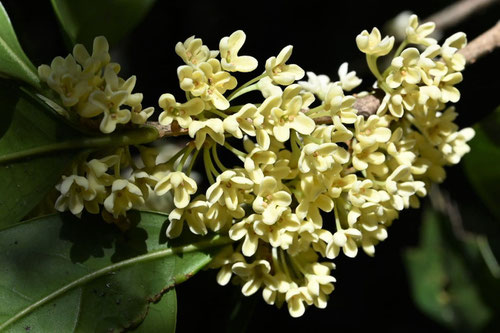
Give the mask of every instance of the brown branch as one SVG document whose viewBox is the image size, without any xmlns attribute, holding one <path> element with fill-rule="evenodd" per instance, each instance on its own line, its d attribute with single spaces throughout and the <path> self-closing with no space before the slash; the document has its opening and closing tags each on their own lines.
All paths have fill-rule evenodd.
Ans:
<svg viewBox="0 0 500 333">
<path fill-rule="evenodd" d="M 147 122 L 147 125 L 154 127 L 158 130 L 160 138 L 165 137 L 172 137 L 186 135 L 188 134 L 188 129 L 185 129 L 179 126 L 179 125 L 176 120 L 172 124 L 168 125 L 162 125 L 157 122 L 149 121 L 151 122 Z"/>
<path fill-rule="evenodd" d="M 464 21 L 474 14 L 492 5 L 498 4 L 500 1 L 498 0 L 462 0 L 454 3 L 446 7 L 423 20 L 425 22 L 433 22 L 436 24 L 436 28 L 440 30 L 445 30 L 460 23 Z"/>
<path fill-rule="evenodd" d="M 500 47 L 500 20 L 496 25 L 491 28 L 473 40 L 464 48 L 459 51 L 466 59 L 467 63 L 472 64 L 479 58 L 488 54 L 492 52 L 495 48 Z"/>
<path fill-rule="evenodd" d="M 472 64 L 481 57 L 486 55 L 494 50 L 495 48 L 500 47 L 500 20 L 496 25 L 474 39 L 458 52 L 465 56 L 467 64 Z M 369 95 L 357 98 L 353 107 L 359 112 L 357 113 L 366 117 L 375 114 L 381 102 L 382 97 L 376 95 Z M 153 126 L 159 130 L 159 137 L 166 137 L 179 136 L 188 134 L 188 130 L 180 127 L 176 122 L 167 126 L 163 126 L 156 122 L 148 122 L 148 125 Z M 315 119 L 317 124 L 327 124 L 331 123 L 331 117 L 321 117 Z"/>
</svg>

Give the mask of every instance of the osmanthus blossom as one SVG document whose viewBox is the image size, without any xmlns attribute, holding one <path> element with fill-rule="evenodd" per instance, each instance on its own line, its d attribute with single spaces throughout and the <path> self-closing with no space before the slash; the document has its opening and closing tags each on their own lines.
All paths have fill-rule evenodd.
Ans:
<svg viewBox="0 0 500 333">
<path fill-rule="evenodd" d="M 46 82 L 49 87 L 60 95 L 63 106 L 68 107 L 76 105 L 84 95 L 88 94 L 92 89 L 89 76 L 82 72 L 81 66 L 77 64 L 73 56 L 69 54 L 66 58 L 58 57 L 54 58 L 50 66 L 46 65 L 41 65 L 38 69 L 38 73 L 41 80 Z"/>
<path fill-rule="evenodd" d="M 39 66 L 38 70 L 41 81 L 46 83 L 53 90 L 58 93 L 62 105 L 69 109 L 69 115 L 100 120 L 99 130 L 103 133 L 108 134 L 114 131 L 119 124 L 123 125 L 131 123 L 138 125 L 144 124 L 153 113 L 155 108 L 150 107 L 143 109 L 141 104 L 143 97 L 142 93 L 133 93 L 137 77 L 133 76 L 125 80 L 118 76 L 120 69 L 119 64 L 110 62 L 109 46 L 105 37 L 99 36 L 94 39 L 92 56 L 81 43 L 74 46 L 73 53 L 64 58 L 58 56 L 52 61 L 51 66 L 43 65 Z"/>
<path fill-rule="evenodd" d="M 89 73 L 94 75 L 100 70 L 106 66 L 110 62 L 111 58 L 109 52 L 109 45 L 106 38 L 103 36 L 98 36 L 93 40 L 93 45 L 92 54 L 90 54 L 85 47 L 81 44 L 76 44 L 73 49 L 73 54 L 76 61 L 81 64 L 84 72 Z"/>
<path fill-rule="evenodd" d="M 402 52 L 400 56 L 394 58 L 391 63 L 393 70 L 390 75 L 387 76 L 386 81 L 389 87 L 394 89 L 399 87 L 403 81 L 409 84 L 418 84 L 421 80 L 420 57 L 420 52 L 415 48 L 407 48 Z"/>
<path fill-rule="evenodd" d="M 114 218 L 125 215 L 126 212 L 134 207 L 144 204 L 144 199 L 141 190 L 134 184 L 124 179 L 116 179 L 113 183 L 111 188 L 111 192 L 107 198 L 104 201 L 103 205 L 107 212 L 111 213 Z"/>
<path fill-rule="evenodd" d="M 206 235 L 208 231 L 205 221 L 208 208 L 208 202 L 204 200 L 204 196 L 200 196 L 192 200 L 185 208 L 175 208 L 169 215 L 169 221 L 171 222 L 168 227 L 166 233 L 168 237 L 173 238 L 178 237 L 182 231 L 184 223 L 186 222 L 191 232 L 198 235 Z"/>
<path fill-rule="evenodd" d="M 358 246 L 356 242 L 361 239 L 362 239 L 362 235 L 361 231 L 355 228 L 350 228 L 346 229 L 342 229 L 338 230 L 334 233 L 331 241 L 328 245 L 326 251 L 327 257 L 332 259 L 337 257 L 341 249 L 346 256 L 353 258 L 357 255 L 358 251 Z"/>
<path fill-rule="evenodd" d="M 273 125 L 272 130 L 273 135 L 279 142 L 284 142 L 290 139 L 290 132 L 292 129 L 301 134 L 310 134 L 313 132 L 315 125 L 314 120 L 308 117 L 301 111 L 303 106 L 303 101 L 300 96 L 296 96 L 287 104 L 285 109 L 278 107 L 271 109 L 270 116 L 270 121 Z"/>
<path fill-rule="evenodd" d="M 356 120 L 356 110 L 352 107 L 356 99 L 352 96 L 345 96 L 341 84 L 331 84 L 326 94 L 323 105 L 323 110 L 329 113 L 332 118 L 335 118 L 339 117 L 342 122 L 346 124 L 353 124 Z"/>
<path fill-rule="evenodd" d="M 302 79 L 305 74 L 304 70 L 297 65 L 293 64 L 286 64 L 292 54 L 293 46 L 289 45 L 282 49 L 279 54 L 275 57 L 271 57 L 267 60 L 265 65 L 266 73 L 272 80 L 278 84 L 283 85 L 289 85 L 298 80 Z"/>
<path fill-rule="evenodd" d="M 175 52 L 187 65 L 195 67 L 200 64 L 205 62 L 211 58 L 213 58 L 217 55 L 217 51 L 211 51 L 207 46 L 203 44 L 202 40 L 194 36 L 190 36 L 184 43 L 178 42 L 175 47 Z"/>
<path fill-rule="evenodd" d="M 435 26 L 428 23 L 420 25 L 416 16 L 409 16 L 404 40 L 383 72 L 376 60 L 394 50 L 394 37 L 382 36 L 378 29 L 361 32 L 356 39 L 357 47 L 366 54 L 367 63 L 377 82 L 373 87 L 385 95 L 376 113 L 369 116 L 357 111 L 357 98 L 376 93 L 364 90 L 353 96 L 348 92 L 360 85 L 361 79 L 343 63 L 338 70 L 338 82 L 325 75 L 308 72 L 308 82 L 300 81 L 306 72 L 296 64 L 288 64 L 293 46 L 285 46 L 278 55 L 267 59 L 264 70 L 238 87 L 237 72 L 253 72 L 259 63 L 252 56 L 240 55 L 247 37 L 241 29 L 221 39 L 217 50 L 212 50 L 199 38 L 191 37 L 175 46 L 175 51 L 183 61 L 177 71 L 180 89 L 185 93 L 185 103 L 177 102 L 173 94 L 166 92 L 159 97 L 159 125 L 178 124 L 188 135 L 189 144 L 162 155 L 156 145 L 140 145 L 88 152 L 77 160 L 71 171 L 56 187 L 60 194 L 55 207 L 80 216 L 83 210 L 100 214 L 119 225 L 131 209 L 148 209 L 152 198 L 168 199 L 170 203 L 154 207 L 169 213 L 166 235 L 170 238 L 181 236 L 183 229 L 199 236 L 215 233 L 233 242 L 216 255 L 208 267 L 218 269 L 217 282 L 225 286 L 231 281 L 241 286 L 243 295 L 252 295 L 260 290 L 266 303 L 280 306 L 286 301 L 291 317 L 301 317 L 308 306 L 325 307 L 334 288 L 333 262 L 341 253 L 353 259 L 361 251 L 374 256 L 376 245 L 388 237 L 388 228 L 404 209 L 419 206 L 419 199 L 427 194 L 432 183 L 444 181 L 446 174 L 445 167 L 457 163 L 471 149 L 467 143 L 475 135 L 471 128 L 460 129 L 455 122 L 456 112 L 446 104 L 455 102 L 461 97 L 456 85 L 462 80 L 463 56 L 458 52 L 466 43 L 465 34 L 455 34 L 440 45 L 429 36 Z M 143 126 L 154 109 L 142 107 L 142 94 L 134 93 L 135 75 L 126 80 L 119 77 L 119 65 L 110 61 L 107 43 L 101 38 L 95 41 L 92 56 L 81 46 L 75 47 L 73 55 L 55 60 L 52 66 L 40 66 L 40 78 L 60 96 L 60 103 L 75 115 L 101 122 L 105 133 L 120 128 Z M 207 183 L 201 181 L 194 168 L 201 156 Z M 240 96 L 256 91 L 244 101 Z M 136 150 L 139 158 L 131 157 Z"/>
<path fill-rule="evenodd" d="M 189 135 L 193 138 L 197 149 L 199 150 L 209 136 L 211 139 L 221 145 L 224 144 L 225 139 L 224 132 L 223 121 L 217 118 L 211 118 L 206 120 L 201 121 L 195 120 L 190 123 L 189 128 Z"/>
<path fill-rule="evenodd" d="M 308 81 L 299 81 L 299 85 L 305 90 L 311 92 L 317 96 L 320 100 L 324 100 L 331 84 L 329 76 L 323 74 L 317 75 L 313 72 L 307 72 Z M 347 66 L 342 67 L 342 72 L 339 67 L 339 76 L 347 76 Z M 343 72 L 345 67 L 345 73 Z"/>
<path fill-rule="evenodd" d="M 312 170 L 319 172 L 324 172 L 332 168 L 334 163 L 344 164 L 348 162 L 349 158 L 348 152 L 334 143 L 325 143 L 321 144 L 309 143 L 303 147 L 298 161 L 299 169 L 302 173 L 307 173 Z"/>
<path fill-rule="evenodd" d="M 218 176 L 215 183 L 212 184 L 206 191 L 207 200 L 212 203 L 219 202 L 221 205 L 225 205 L 228 209 L 232 211 L 236 210 L 243 197 L 243 191 L 249 190 L 253 187 L 254 183 L 249 179 L 243 175 L 231 170 L 227 170 Z"/>
<path fill-rule="evenodd" d="M 240 221 L 233 224 L 228 233 L 229 237 L 234 241 L 243 240 L 242 244 L 241 251 L 244 256 L 249 257 L 253 256 L 256 252 L 258 247 L 259 241 L 259 235 L 255 232 L 254 228 L 254 224 L 262 219 L 262 216 L 258 214 L 253 214 Z"/>
<path fill-rule="evenodd" d="M 355 71 L 348 71 L 348 64 L 349 63 L 346 62 L 342 63 L 338 70 L 338 74 L 342 89 L 345 91 L 350 91 L 354 89 L 359 86 L 362 82 L 362 79 L 358 78 Z"/>
<path fill-rule="evenodd" d="M 386 55 L 392 50 L 395 41 L 394 37 L 385 36 L 382 40 L 380 30 L 374 27 L 370 33 L 366 30 L 362 31 L 356 38 L 356 42 L 359 49 L 364 53 L 378 57 Z"/>
<path fill-rule="evenodd" d="M 222 68 L 229 71 L 234 72 L 236 71 L 241 72 L 250 72 L 256 69 L 258 64 L 257 60 L 253 57 L 249 56 L 239 56 L 238 53 L 243 45 L 246 39 L 246 34 L 241 30 L 236 31 L 228 37 L 222 38 L 219 44 L 221 59 Z"/>
<path fill-rule="evenodd" d="M 287 211 L 292 201 L 291 195 L 285 190 L 283 185 L 278 183 L 275 178 L 267 176 L 262 179 L 259 184 L 255 185 L 256 189 L 255 191 L 256 196 L 252 204 L 253 210 L 257 213 L 262 214 L 262 221 L 267 224 L 271 225 L 277 222 L 285 211 Z"/>
<path fill-rule="evenodd" d="M 160 114 L 158 120 L 161 125 L 170 125 L 175 120 L 180 126 L 187 129 L 193 120 L 191 116 L 195 116 L 199 114 L 203 111 L 205 107 L 205 103 L 199 98 L 194 98 L 184 103 L 178 103 L 173 95 L 167 93 L 161 95 L 158 102 L 159 106 L 164 110 Z"/>
<path fill-rule="evenodd" d="M 448 68 L 453 71 L 462 71 L 465 67 L 465 63 L 466 63 L 464 55 L 457 52 L 465 46 L 467 42 L 466 35 L 462 32 L 457 32 L 445 40 L 442 46 L 441 52 L 441 56 L 445 61 Z"/>
<path fill-rule="evenodd" d="M 188 206 L 190 202 L 190 196 L 197 191 L 197 183 L 191 178 L 187 176 L 182 172 L 177 171 L 166 174 L 168 175 L 158 181 L 154 189 L 155 193 L 160 196 L 164 195 L 168 192 L 173 190 L 174 194 L 173 196 L 174 200 L 175 207 L 180 209 L 184 208 Z"/>
<path fill-rule="evenodd" d="M 58 211 L 62 212 L 69 209 L 72 214 L 79 215 L 85 207 L 90 213 L 95 213 L 97 203 L 93 200 L 96 196 L 96 192 L 94 188 L 90 186 L 89 181 L 84 177 L 76 175 L 72 175 L 70 176 L 63 176 L 62 182 L 55 187 L 61 194 L 57 199 L 55 203 L 55 207 Z"/>
<path fill-rule="evenodd" d="M 255 137 L 256 135 L 256 124 L 263 123 L 262 116 L 255 105 L 248 103 L 242 107 L 239 111 L 227 117 L 223 121 L 224 130 L 229 133 L 234 137 L 239 139 L 243 138 L 243 132 L 247 135 Z"/>
<path fill-rule="evenodd" d="M 434 32 L 435 28 L 435 22 L 427 22 L 423 24 L 419 24 L 418 16 L 413 14 L 409 17 L 408 24 L 406 28 L 406 38 L 409 43 L 413 44 L 417 44 L 425 46 L 429 46 L 438 43 L 435 39 L 429 36 Z"/>
</svg>

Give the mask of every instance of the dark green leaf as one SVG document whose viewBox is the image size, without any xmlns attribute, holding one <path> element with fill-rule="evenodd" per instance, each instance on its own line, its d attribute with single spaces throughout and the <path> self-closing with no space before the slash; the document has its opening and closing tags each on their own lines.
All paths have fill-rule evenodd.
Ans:
<svg viewBox="0 0 500 333">
<path fill-rule="evenodd" d="M 158 303 L 150 305 L 148 313 L 145 319 L 133 332 L 140 333 L 163 332 L 175 332 L 176 327 L 177 307 L 177 301 L 175 289 L 174 287 L 164 295 Z"/>
<path fill-rule="evenodd" d="M 135 26 L 139 24 L 149 11 L 155 2 L 154 0 L 105 0 L 51 0 L 54 9 L 62 27 L 72 44 L 79 43 L 83 43 L 87 48 L 91 48 L 94 37 L 101 35 L 105 36 L 111 44 L 115 44 L 125 36 L 132 31 Z"/>
<path fill-rule="evenodd" d="M 8 15 L 2 3 L 0 1 L 0 73 L 18 79 L 22 80 L 36 87 L 38 87 L 40 83 L 37 71 L 22 49 L 17 38 Z"/>
<path fill-rule="evenodd" d="M 419 247 L 407 251 L 405 257 L 413 296 L 417 305 L 422 311 L 435 320 L 449 327 L 460 331 L 477 332 L 486 325 L 492 316 L 491 310 L 487 307 L 481 297 L 478 284 L 476 285 L 463 254 L 454 247 L 446 237 L 445 226 L 446 222 L 441 215 L 431 209 L 426 209 L 424 216 Z"/>
<path fill-rule="evenodd" d="M 25 96 L 16 88 L 0 85 L 0 102 L 2 106 L 2 120 L 0 127 L 0 227 L 16 223 L 35 207 L 60 178 L 62 173 L 75 155 L 75 151 L 64 151 L 57 154 L 36 154 L 37 150 L 63 141 L 77 138 L 78 134 L 60 121 L 53 115 L 43 110 L 39 103 Z M 19 155 L 24 156 L 23 152 L 32 152 L 33 154 L 27 154 L 28 158 L 15 158 Z"/>
<path fill-rule="evenodd" d="M 464 156 L 463 163 L 467 176 L 477 193 L 486 205 L 495 216 L 500 220 L 500 205 L 498 204 L 500 196 L 500 107 L 498 109 L 474 127 L 476 134 L 474 138 L 469 144 L 471 148 L 470 152 Z"/>
<path fill-rule="evenodd" d="M 166 215 L 149 212 L 131 212 L 130 217 L 131 224 L 136 226 L 123 233 L 115 227 L 89 215 L 81 220 L 69 214 L 54 215 L 30 221 L 0 231 L 0 297 L 3 305 L 0 314 L 0 329 L 15 332 L 24 331 L 27 327 L 36 332 L 115 332 L 134 327 L 142 322 L 147 315 L 149 305 L 159 300 L 164 293 L 193 275 L 212 259 L 210 253 L 231 240 L 217 236 L 197 238 L 196 243 L 168 242 L 164 236 Z"/>
</svg>

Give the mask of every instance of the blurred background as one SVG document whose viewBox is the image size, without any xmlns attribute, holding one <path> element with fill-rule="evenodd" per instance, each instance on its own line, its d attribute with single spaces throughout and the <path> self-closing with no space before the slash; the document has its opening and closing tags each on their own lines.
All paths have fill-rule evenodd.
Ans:
<svg viewBox="0 0 500 333">
<path fill-rule="evenodd" d="M 202 329 L 208 332 L 269 332 L 278 330 L 295 332 L 325 329 L 342 332 L 356 332 L 380 329 L 386 332 L 500 332 L 500 230 L 498 204 L 500 192 L 499 117 L 493 112 L 499 105 L 499 50 L 465 68 L 463 82 L 458 85 L 463 96 L 457 105 L 459 127 L 474 126 L 482 132 L 474 140 L 473 152 L 460 165 L 448 168 L 448 179 L 434 189 L 431 196 L 422 201 L 422 209 L 404 211 L 389 230 L 389 238 L 378 246 L 374 258 L 361 253 L 353 260 L 340 255 L 335 261 L 337 268 L 333 273 L 338 282 L 326 309 L 309 308 L 301 319 L 290 318 L 286 308 L 280 309 L 265 304 L 260 294 L 245 299 L 237 286 L 220 287 L 215 280 L 215 271 L 202 272 L 178 287 L 178 332 L 192 332 Z M 405 10 L 417 14 L 422 20 L 454 2 L 449 0 L 417 1 L 309 1 L 238 1 L 228 2 L 206 1 L 153 1 L 150 9 L 132 31 L 112 45 L 112 59 L 122 65 L 121 76 L 137 75 L 136 91 L 145 93 L 144 106 L 157 106 L 158 95 L 168 92 L 180 97 L 183 93 L 178 86 L 176 71 L 181 62 L 174 50 L 175 44 L 195 34 L 212 49 L 218 49 L 219 40 L 239 29 L 246 31 L 247 39 L 241 52 L 259 59 L 258 71 L 264 68 L 265 60 L 290 44 L 294 46 L 291 62 L 317 74 L 326 74 L 336 81 L 338 67 L 346 60 L 363 80 L 363 88 L 371 87 L 373 79 L 366 66 L 364 56 L 356 47 L 355 36 L 363 30 L 378 27 L 383 29 L 389 21 Z M 2 2 L 10 16 L 24 50 L 35 65 L 49 63 L 56 55 L 66 55 L 70 50 L 49 1 L 28 1 L 11 0 Z M 494 25 L 500 17 L 500 6 L 500 1 L 442 32 L 445 37 L 457 31 L 464 31 L 470 40 Z M 238 75 L 239 82 L 244 82 L 255 75 Z M 480 120 L 489 125 L 478 128 Z"/>
</svg>

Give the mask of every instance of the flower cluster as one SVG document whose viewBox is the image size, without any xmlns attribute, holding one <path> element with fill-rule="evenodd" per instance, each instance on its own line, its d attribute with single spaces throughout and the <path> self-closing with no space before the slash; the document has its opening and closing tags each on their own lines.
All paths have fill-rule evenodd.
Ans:
<svg viewBox="0 0 500 333">
<path fill-rule="evenodd" d="M 59 56 L 54 59 L 50 66 L 46 65 L 39 66 L 38 71 L 40 79 L 47 84 L 50 89 L 56 93 L 65 109 L 69 110 L 68 116 L 99 121 L 99 130 L 104 133 L 110 133 L 114 131 L 118 124 L 144 124 L 154 111 L 154 107 L 142 108 L 143 93 L 132 93 L 136 82 L 136 77 L 132 76 L 126 80 L 118 76 L 120 69 L 120 64 L 110 62 L 109 46 L 105 37 L 100 36 L 94 39 L 93 50 L 91 55 L 81 43 L 74 46 L 73 53 L 64 58 Z"/>
<path fill-rule="evenodd" d="M 225 235 L 234 241 L 216 256 L 209 267 L 219 269 L 217 281 L 223 285 L 233 282 L 239 284 L 244 295 L 249 296 L 261 290 L 265 302 L 280 306 L 286 302 L 292 317 L 301 317 L 307 306 L 326 307 L 328 298 L 334 289 L 335 278 L 330 274 L 335 267 L 331 260 L 342 254 L 348 257 L 357 257 L 359 249 L 372 256 L 377 244 L 387 238 L 387 229 L 403 209 L 419 206 L 419 198 L 424 197 L 433 182 L 441 182 L 445 177 L 445 166 L 457 163 L 469 149 L 467 142 L 475 133 L 469 128 L 459 130 L 454 121 L 456 113 L 447 103 L 457 101 L 460 95 L 455 86 L 462 78 L 460 71 L 464 68 L 464 59 L 457 51 L 466 44 L 465 35 L 459 33 L 448 38 L 441 46 L 428 36 L 433 30 L 433 24 L 418 25 L 417 17 L 411 16 L 406 32 L 407 38 L 395 52 L 390 66 L 381 73 L 376 59 L 393 51 L 394 38 L 383 37 L 375 27 L 370 34 L 364 30 L 356 39 L 359 49 L 366 54 L 369 67 L 377 79 L 376 86 L 386 94 L 377 112 L 367 116 L 358 114 L 355 108 L 356 97 L 347 93 L 360 85 L 361 80 L 343 64 L 340 68 L 338 81 L 308 72 L 309 81 L 299 81 L 307 74 L 298 65 L 289 64 L 293 48 L 287 45 L 277 56 L 267 59 L 263 73 L 239 86 L 234 72 L 253 72 L 259 65 L 253 57 L 238 55 L 247 36 L 240 30 L 221 40 L 218 50 L 211 50 L 194 36 L 176 45 L 175 50 L 185 63 L 177 71 L 180 86 L 186 96 L 186 101 L 179 102 L 168 92 L 159 97 L 159 106 L 163 109 L 158 121 L 163 125 L 176 124 L 187 131 L 192 140 L 170 159 L 164 159 L 152 148 L 141 148 L 142 166 L 138 166 L 114 155 L 85 162 L 84 176 L 78 172 L 64 178 L 58 186 L 61 193 L 56 205 L 60 210 L 69 209 L 77 215 L 85 208 L 92 213 L 100 203 L 114 219 L 125 215 L 127 210 L 145 205 L 146 193 L 161 197 L 170 194 L 174 201 L 166 236 L 172 238 L 180 236 L 185 224 L 193 234 L 203 235 L 213 232 Z M 203 190 L 190 175 L 198 156 L 202 156 L 208 186 Z M 237 104 L 237 97 L 252 91 L 260 92 L 257 103 Z M 116 173 L 116 165 L 133 166 L 128 179 Z M 111 178 L 109 170 L 115 170 L 115 176 Z"/>
</svg>

